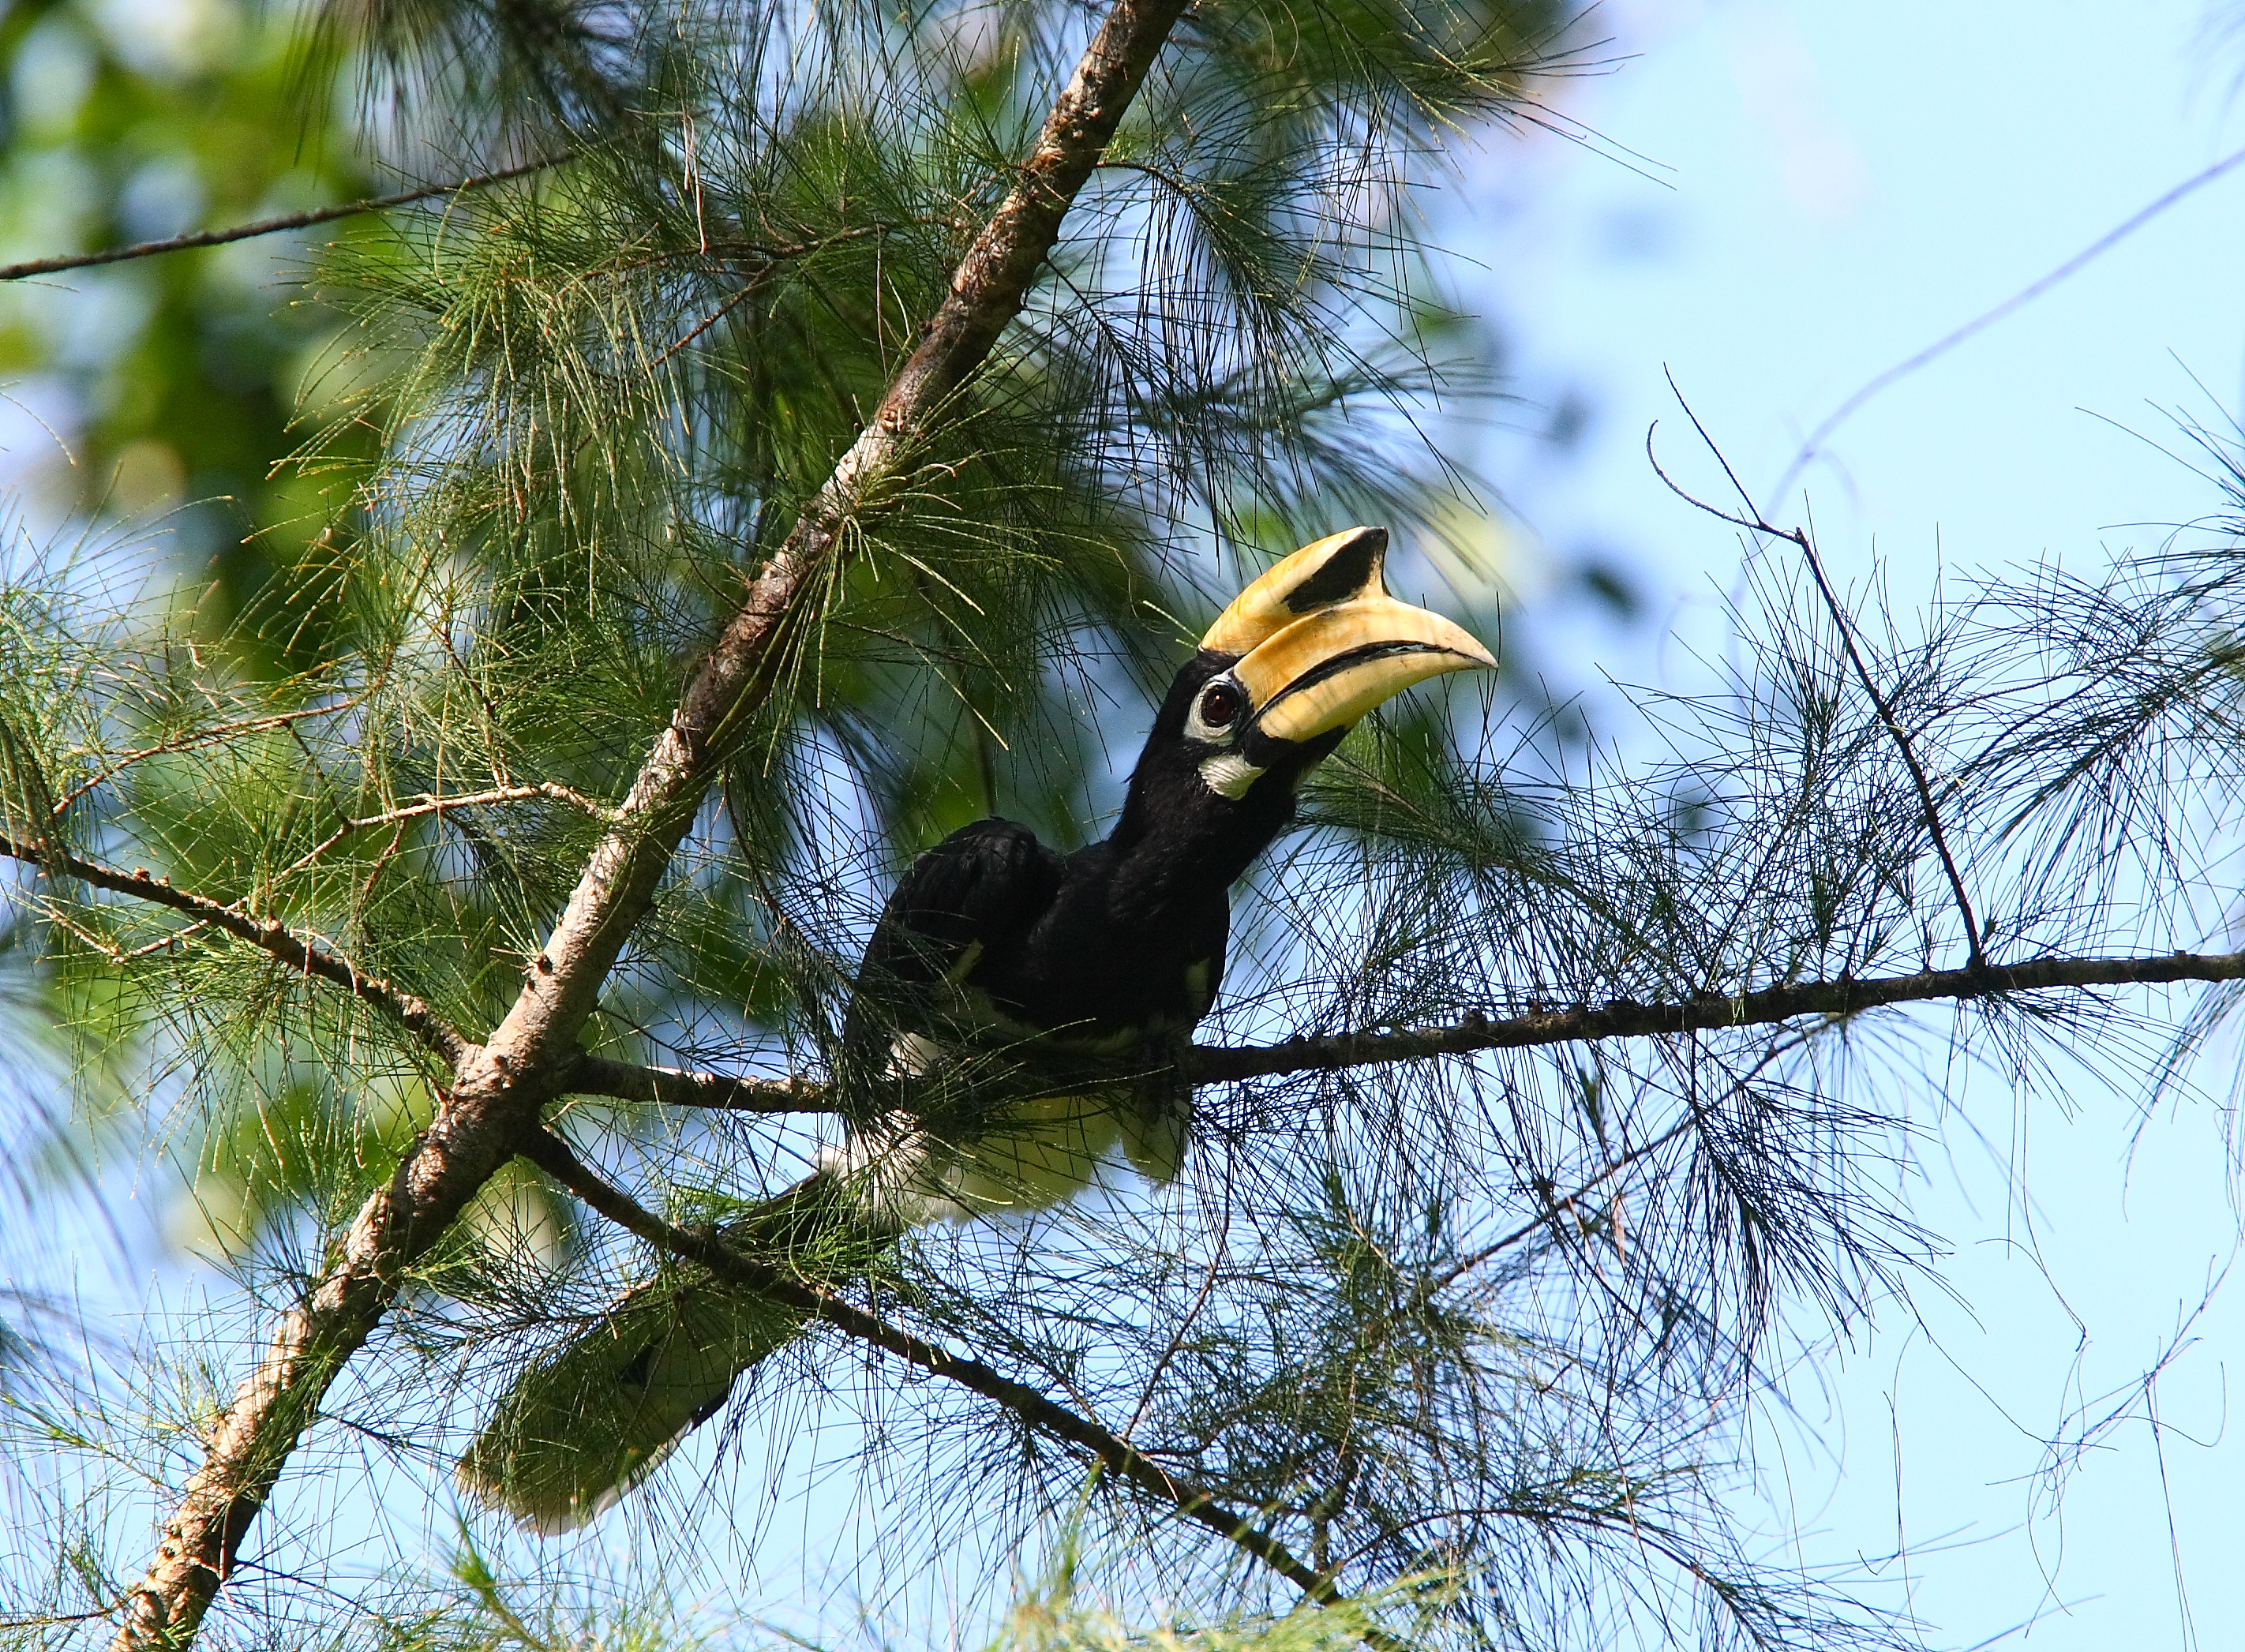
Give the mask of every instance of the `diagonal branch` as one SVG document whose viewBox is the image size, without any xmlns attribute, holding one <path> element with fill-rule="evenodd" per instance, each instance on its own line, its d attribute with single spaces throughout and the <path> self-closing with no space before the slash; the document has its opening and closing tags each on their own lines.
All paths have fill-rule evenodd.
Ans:
<svg viewBox="0 0 2245 1652">
<path fill-rule="evenodd" d="M 1095 1421 L 977 1360 L 953 1354 L 789 1273 L 755 1261 L 711 1236 L 674 1226 L 641 1206 L 582 1163 L 560 1137 L 537 1127 L 519 1145 L 525 1156 L 600 1213 L 643 1239 L 771 1301 L 786 1305 L 999 1404 L 1038 1432 L 1090 1452 L 1102 1466 L 1238 1547 L 1322 1604 L 1337 1599 L 1334 1580 L 1306 1567 L 1277 1538 L 1189 1480 L 1180 1479 Z"/>
<path fill-rule="evenodd" d="M 91 885 L 175 911 L 261 950 L 299 973 L 327 981 L 392 1018 L 450 1066 L 457 1067 L 474 1046 L 418 997 L 397 988 L 386 979 L 369 977 L 323 940 L 306 939 L 275 918 L 262 919 L 177 886 L 139 868 L 127 873 L 54 848 L 23 843 L 0 835 L 0 854 L 30 863 L 50 874 L 63 873 Z"/>
<path fill-rule="evenodd" d="M 264 219 L 217 230 L 193 232 L 166 239 L 136 243 L 88 254 L 50 257 L 0 267 L 0 282 L 234 242 L 407 205 L 443 195 L 457 194 L 550 168 L 571 158 L 567 153 L 533 160 L 508 168 L 390 194 Z"/>
<path fill-rule="evenodd" d="M 1857 681 L 1872 702 L 1882 724 L 1897 747 L 1917 793 L 1925 822 L 1962 919 L 1969 959 L 1975 971 L 1987 969 L 1979 924 L 1956 859 L 1948 843 L 1929 778 L 1910 735 L 1895 714 L 1895 698 L 1882 691 L 1869 672 L 1856 643 L 1853 623 L 1830 584 L 1810 535 L 1803 529 L 1780 530 L 1762 518 L 1736 474 L 1693 410 L 1677 390 L 1679 403 L 1744 503 L 1748 517 L 1733 516 L 1685 492 L 1661 468 L 1652 452 L 1652 430 L 1647 430 L 1647 457 L 1659 479 L 1685 502 L 1721 519 L 1759 534 L 1792 543 L 1802 552 L 1826 609 L 1836 629 Z"/>
<path fill-rule="evenodd" d="M 1136 94 L 1187 0 L 1115 0 L 1003 199 L 963 256 L 946 294 L 866 425 L 763 569 L 693 675 L 525 978 L 514 1005 L 485 1044 L 463 1049 L 436 1117 L 404 1158 L 391 1187 L 369 1201 L 303 1309 L 286 1317 L 259 1365 L 213 1427 L 206 1459 L 183 1490 L 113 1642 L 113 1652 L 178 1652 L 189 1643 L 329 1384 L 385 1313 L 410 1267 L 509 1157 L 576 1060 L 575 1040 L 737 735 L 779 680 L 790 639 L 831 573 L 852 517 L 883 497 L 914 460 L 922 436 L 985 361 L 1041 269 L 1070 206 Z"/>
</svg>

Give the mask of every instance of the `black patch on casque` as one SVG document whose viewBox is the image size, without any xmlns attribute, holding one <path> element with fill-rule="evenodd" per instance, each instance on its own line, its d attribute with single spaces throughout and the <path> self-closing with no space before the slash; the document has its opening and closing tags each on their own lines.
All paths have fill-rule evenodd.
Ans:
<svg viewBox="0 0 2245 1652">
<path fill-rule="evenodd" d="M 1319 570 L 1287 593 L 1285 600 L 1290 613 L 1306 613 L 1347 598 L 1363 588 L 1369 579 L 1373 566 L 1386 551 L 1388 537 L 1385 528 L 1369 528 L 1360 532 L 1331 556 Z"/>
</svg>

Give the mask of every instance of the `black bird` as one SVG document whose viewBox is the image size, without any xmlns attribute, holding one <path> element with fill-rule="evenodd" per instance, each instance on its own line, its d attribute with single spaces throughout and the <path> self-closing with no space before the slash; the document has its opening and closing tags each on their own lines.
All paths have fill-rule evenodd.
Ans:
<svg viewBox="0 0 2245 1652">
<path fill-rule="evenodd" d="M 1360 526 L 1303 546 L 1253 582 L 1226 609 L 1172 681 L 1133 771 L 1120 821 L 1108 839 L 1062 856 L 1022 826 L 994 817 L 962 829 L 918 857 L 887 902 L 861 962 L 836 1076 L 845 1093 L 889 1093 L 916 1080 L 933 1096 L 947 1073 L 994 1063 L 1127 1062 L 1181 1039 L 1213 1005 L 1224 972 L 1230 887 L 1292 819 L 1299 782 L 1364 714 L 1414 682 L 1496 660 L 1452 621 L 1388 597 L 1382 577 L 1387 531 Z M 590 1330 L 534 1364 L 510 1389 L 459 1467 L 463 1485 L 540 1532 L 571 1529 L 609 1506 L 723 1403 L 738 1375 L 796 1334 L 793 1315 L 682 1269 L 629 1292 Z M 1163 1087 L 1121 1082 L 1001 1102 L 982 1114 L 893 1111 L 858 1120 L 816 1175 L 723 1233 L 751 1254 L 801 1256 L 844 1228 L 878 1246 L 912 1225 L 1049 1207 L 1088 1186 L 1116 1152 L 1156 1182 L 1174 1178 L 1185 1145 L 1186 1107 Z"/>
</svg>

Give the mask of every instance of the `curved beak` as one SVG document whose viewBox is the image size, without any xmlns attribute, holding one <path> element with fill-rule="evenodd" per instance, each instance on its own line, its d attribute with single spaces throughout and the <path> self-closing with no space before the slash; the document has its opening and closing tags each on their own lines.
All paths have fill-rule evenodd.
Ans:
<svg viewBox="0 0 2245 1652">
<path fill-rule="evenodd" d="M 1379 705 L 1414 684 L 1452 671 L 1497 666 L 1496 659 L 1468 632 L 1441 616 L 1400 601 L 1379 589 L 1376 561 L 1368 590 L 1311 612 L 1278 628 L 1245 654 L 1232 670 L 1257 711 L 1251 728 L 1269 738 L 1299 743 L 1353 723 Z"/>
</svg>

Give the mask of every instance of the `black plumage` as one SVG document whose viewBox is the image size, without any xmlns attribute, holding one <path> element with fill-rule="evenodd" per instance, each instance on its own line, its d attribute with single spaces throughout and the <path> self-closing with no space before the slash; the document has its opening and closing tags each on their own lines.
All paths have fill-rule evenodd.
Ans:
<svg viewBox="0 0 2245 1652">
<path fill-rule="evenodd" d="M 1184 1039 L 1212 1006 L 1224 978 L 1231 888 L 1292 818 L 1299 781 L 1367 710 L 1416 680 L 1494 660 L 1455 624 L 1387 596 L 1382 582 L 1385 531 L 1359 527 L 1303 547 L 1254 582 L 1222 614 L 1164 694 L 1109 836 L 1063 856 L 1021 825 L 993 817 L 960 829 L 914 861 L 885 905 L 860 963 L 833 1079 L 848 1127 L 814 1175 L 723 1230 L 726 1242 L 838 1284 L 912 1225 L 1048 1207 L 1089 1185 L 1119 1158 L 1156 1184 L 1179 1173 L 1190 1096 L 1161 1075 L 1164 1046 Z M 566 1530 L 608 1506 L 722 1404 L 739 1374 L 793 1339 L 797 1318 L 695 1269 L 673 1267 L 621 1297 L 596 1324 L 522 1371 L 460 1465 L 462 1483 L 539 1531 Z"/>
</svg>

